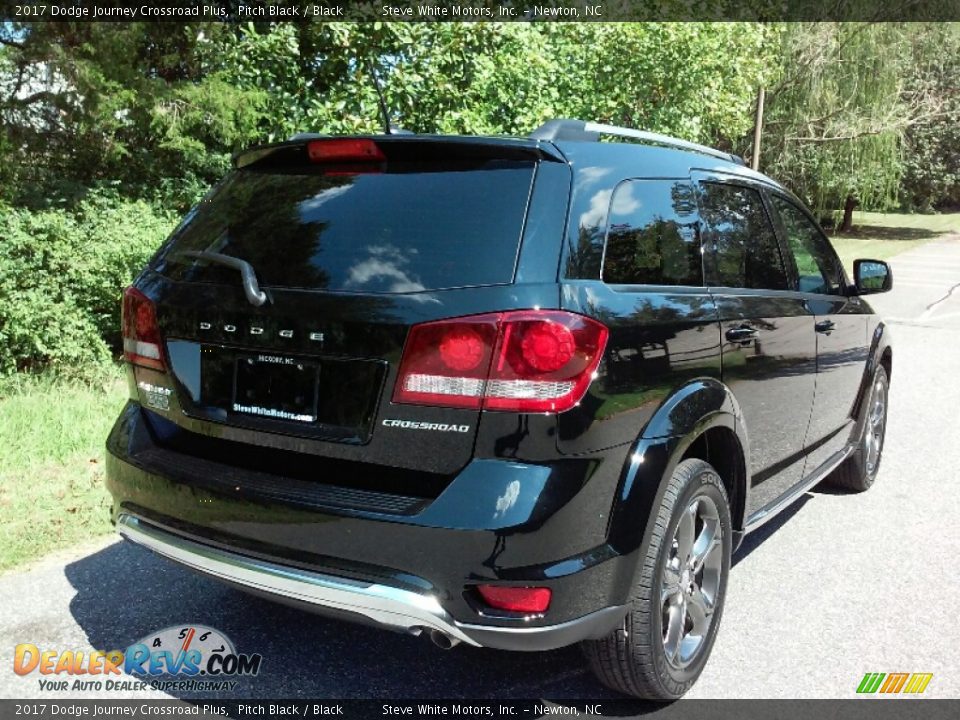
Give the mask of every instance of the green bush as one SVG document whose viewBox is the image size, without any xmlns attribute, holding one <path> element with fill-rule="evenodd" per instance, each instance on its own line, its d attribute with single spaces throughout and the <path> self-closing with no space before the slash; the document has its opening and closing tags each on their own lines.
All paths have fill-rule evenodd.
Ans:
<svg viewBox="0 0 960 720">
<path fill-rule="evenodd" d="M 0 206 L 0 374 L 49 368 L 73 373 L 96 373 L 118 348 L 120 301 L 122 288 L 132 280 L 172 228 L 176 218 L 142 201 L 132 201 L 101 193 L 93 193 L 70 210 L 31 211 Z"/>
</svg>

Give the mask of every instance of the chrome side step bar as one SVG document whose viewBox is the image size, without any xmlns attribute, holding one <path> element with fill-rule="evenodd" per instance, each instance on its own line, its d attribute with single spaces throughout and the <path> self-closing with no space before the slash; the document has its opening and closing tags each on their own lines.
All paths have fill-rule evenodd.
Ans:
<svg viewBox="0 0 960 720">
<path fill-rule="evenodd" d="M 416 635 L 424 631 L 437 631 L 447 636 L 453 643 L 463 642 L 476 647 L 479 643 L 467 636 L 434 597 L 380 584 L 363 582 L 295 568 L 253 558 L 196 542 L 166 531 L 131 514 L 120 514 L 117 523 L 118 532 L 126 539 L 203 573 L 262 592 L 340 611 L 355 613 L 387 627 Z"/>
<path fill-rule="evenodd" d="M 745 526 L 745 533 L 752 532 L 770 520 L 793 503 L 804 493 L 827 477 L 832 472 L 854 452 L 855 446 L 849 445 L 842 450 L 835 453 L 823 463 L 810 475 L 799 482 L 783 496 L 770 504 L 756 511 L 748 517 Z"/>
</svg>

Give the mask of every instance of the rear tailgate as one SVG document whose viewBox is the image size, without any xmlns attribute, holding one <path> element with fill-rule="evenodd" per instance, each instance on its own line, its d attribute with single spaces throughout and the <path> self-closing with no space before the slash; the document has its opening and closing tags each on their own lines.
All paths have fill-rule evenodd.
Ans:
<svg viewBox="0 0 960 720">
<path fill-rule="evenodd" d="M 446 475 L 458 471 L 471 457 L 479 412 L 473 409 L 391 404 L 394 382 L 408 329 L 415 323 L 493 310 L 556 304 L 556 287 L 534 286 L 519 292 L 512 285 L 527 211 L 541 150 L 527 141 L 506 144 L 377 138 L 375 161 L 342 158 L 311 164 L 309 143 L 287 144 L 239 160 L 240 167 L 186 218 L 137 285 L 155 302 L 171 375 L 137 367 L 142 402 L 151 386 L 173 385 L 167 408 L 151 407 L 190 433 L 207 439 L 195 444 L 209 454 L 209 438 L 281 450 L 307 458 L 319 456 Z M 258 307 L 247 300 L 237 271 L 186 253 L 200 252 L 238 257 L 251 265 L 268 300 Z M 320 476 L 325 481 L 350 484 L 350 478 Z"/>
</svg>

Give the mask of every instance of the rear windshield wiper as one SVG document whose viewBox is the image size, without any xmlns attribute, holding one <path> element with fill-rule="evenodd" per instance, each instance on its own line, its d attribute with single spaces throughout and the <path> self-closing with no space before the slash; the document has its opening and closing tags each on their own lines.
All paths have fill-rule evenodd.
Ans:
<svg viewBox="0 0 960 720">
<path fill-rule="evenodd" d="M 235 269 L 240 271 L 243 289 L 248 301 L 255 306 L 261 306 L 266 302 L 267 298 L 266 294 L 260 290 L 255 271 L 251 264 L 239 258 L 223 254 L 206 251 L 182 251 L 175 255 L 205 260 Z"/>
</svg>

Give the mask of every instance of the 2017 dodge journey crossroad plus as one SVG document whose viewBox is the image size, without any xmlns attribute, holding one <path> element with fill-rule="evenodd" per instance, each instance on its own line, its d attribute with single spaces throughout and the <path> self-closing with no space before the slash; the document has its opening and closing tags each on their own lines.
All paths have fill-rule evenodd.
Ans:
<svg viewBox="0 0 960 720">
<path fill-rule="evenodd" d="M 857 260 L 852 283 L 810 212 L 790 192 L 729 154 L 661 135 L 573 120 L 552 120 L 526 138 L 401 135 L 354 137 L 303 136 L 238 154 L 233 171 L 187 215 L 123 298 L 123 333 L 131 396 L 109 437 L 107 476 L 118 531 L 131 541 L 237 586 L 333 616 L 430 637 L 435 643 L 533 651 L 579 643 L 600 681 L 618 691 L 652 699 L 678 698 L 692 686 L 708 659 L 721 619 L 731 556 L 744 537 L 824 478 L 859 492 L 874 482 L 883 447 L 892 356 L 888 333 L 862 296 L 890 288 L 891 271 L 883 261 Z"/>
</svg>

